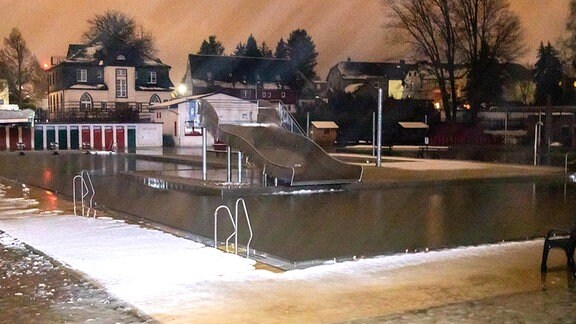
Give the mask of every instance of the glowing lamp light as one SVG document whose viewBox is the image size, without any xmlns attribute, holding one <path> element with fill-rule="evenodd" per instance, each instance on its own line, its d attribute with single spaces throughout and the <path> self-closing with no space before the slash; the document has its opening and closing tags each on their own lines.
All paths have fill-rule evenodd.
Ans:
<svg viewBox="0 0 576 324">
<path fill-rule="evenodd" d="M 434 105 L 435 109 L 440 110 L 440 104 L 441 103 L 438 102 L 434 103 Z"/>
<path fill-rule="evenodd" d="M 49 69 L 49 64 L 48 63 L 44 63 L 42 66 L 43 69 L 45 70 Z"/>
<path fill-rule="evenodd" d="M 177 89 L 179 95 L 185 95 L 187 91 L 187 86 L 183 84 L 180 84 Z"/>
</svg>

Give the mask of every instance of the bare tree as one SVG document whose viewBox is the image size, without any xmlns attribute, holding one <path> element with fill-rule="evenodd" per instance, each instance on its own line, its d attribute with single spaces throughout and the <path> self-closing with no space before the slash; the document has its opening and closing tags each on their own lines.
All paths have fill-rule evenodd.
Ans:
<svg viewBox="0 0 576 324">
<path fill-rule="evenodd" d="M 500 77 L 498 74 L 500 70 L 495 66 L 513 61 L 525 52 L 522 42 L 522 31 L 519 19 L 510 9 L 507 0 L 454 0 L 454 14 L 458 23 L 457 28 L 458 44 L 464 63 L 469 67 L 468 80 L 473 107 L 477 107 L 480 101 L 489 100 L 498 90 Z M 489 70 L 494 73 L 485 73 Z M 492 88 L 492 91 L 486 90 Z"/>
<path fill-rule="evenodd" d="M 37 92 L 42 92 L 39 88 L 42 83 L 42 71 L 36 58 L 28 48 L 26 42 L 22 36 L 21 32 L 17 29 L 13 28 L 9 36 L 4 39 L 4 47 L 0 52 L 0 75 L 8 80 L 9 91 L 13 94 L 18 105 L 22 108 L 26 98 L 36 99 Z"/>
<path fill-rule="evenodd" d="M 441 95 L 447 118 L 451 120 L 455 117 L 456 105 L 455 65 L 456 51 L 456 38 L 450 0 L 385 0 L 385 4 L 392 10 L 391 22 L 389 26 L 408 34 L 408 38 L 416 55 L 428 62 L 429 71 L 436 79 Z"/>
<path fill-rule="evenodd" d="M 134 19 L 119 11 L 110 10 L 101 15 L 97 15 L 92 19 L 88 20 L 89 28 L 83 35 L 84 42 L 89 45 L 102 44 L 104 53 L 110 57 L 115 57 L 118 53 L 133 55 L 137 59 L 142 59 L 148 57 L 153 57 L 156 51 L 154 45 L 152 35 L 144 30 L 142 26 L 136 24 Z"/>
</svg>

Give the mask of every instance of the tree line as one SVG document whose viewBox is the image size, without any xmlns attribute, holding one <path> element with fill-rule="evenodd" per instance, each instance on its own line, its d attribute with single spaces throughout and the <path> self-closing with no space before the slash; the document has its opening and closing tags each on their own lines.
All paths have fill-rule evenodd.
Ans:
<svg viewBox="0 0 576 324">
<path fill-rule="evenodd" d="M 302 74 L 302 76 L 311 81 L 319 78 L 315 70 L 318 54 L 313 40 L 306 30 L 302 29 L 296 29 L 290 33 L 286 42 L 282 37 L 277 43 L 274 51 L 271 50 L 266 42 L 262 42 L 259 46 L 255 38 L 252 34 L 247 38 L 246 42 L 239 42 L 232 53 L 231 56 L 274 58 L 290 60 L 290 68 L 294 71 Z M 197 54 L 204 55 L 225 55 L 225 49 L 221 42 L 216 39 L 216 35 L 210 35 L 207 40 L 203 40 Z M 294 79 L 292 86 L 300 91 L 304 88 L 303 79 L 298 82 Z"/>
<path fill-rule="evenodd" d="M 478 109 L 481 103 L 500 101 L 502 94 L 502 83 L 505 77 L 502 65 L 508 62 L 512 62 L 525 53 L 522 30 L 519 19 L 511 10 L 508 0 L 383 0 L 390 13 L 386 33 L 396 33 L 403 42 L 410 44 L 410 55 L 419 62 L 425 62 L 429 72 L 436 80 L 448 118 L 454 118 L 457 106 L 456 70 L 464 67 L 467 71 L 467 98 L 474 109 Z M 574 103 L 576 99 L 576 89 L 569 80 L 576 68 L 576 0 L 571 0 L 568 4 L 570 14 L 566 26 L 566 37 L 556 47 L 542 43 L 538 51 L 536 64 L 532 67 L 532 76 L 536 86 L 534 104 L 545 104 L 548 100 L 553 104 Z M 20 31 L 15 27 L 3 41 L 3 46 L 0 50 L 0 79 L 6 79 L 12 102 L 18 103 L 21 107 L 32 106 L 33 102 L 45 97 L 47 88 L 45 75 L 37 59 L 29 49 Z M 108 11 L 89 20 L 87 31 L 82 34 L 82 41 L 86 44 L 103 44 L 103 53 L 111 56 L 118 51 L 129 52 L 140 58 L 152 57 L 156 51 L 152 36 L 132 18 L 119 11 Z M 240 56 L 288 58 L 293 66 L 305 79 L 314 80 L 319 78 L 315 70 L 318 53 L 310 35 L 302 28 L 291 32 L 286 40 L 280 38 L 273 51 L 266 42 L 258 43 L 252 34 L 243 42 L 239 42 L 230 55 Z M 211 35 L 201 43 L 198 54 L 225 55 L 225 48 L 215 35 Z"/>
</svg>

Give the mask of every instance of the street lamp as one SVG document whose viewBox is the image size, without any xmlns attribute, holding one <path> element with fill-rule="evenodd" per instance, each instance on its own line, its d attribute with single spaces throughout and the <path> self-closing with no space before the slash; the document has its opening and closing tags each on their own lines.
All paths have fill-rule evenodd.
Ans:
<svg viewBox="0 0 576 324">
<path fill-rule="evenodd" d="M 177 91 L 179 95 L 179 96 L 183 96 L 187 94 L 187 86 L 184 84 L 180 84 L 177 89 Z"/>
</svg>

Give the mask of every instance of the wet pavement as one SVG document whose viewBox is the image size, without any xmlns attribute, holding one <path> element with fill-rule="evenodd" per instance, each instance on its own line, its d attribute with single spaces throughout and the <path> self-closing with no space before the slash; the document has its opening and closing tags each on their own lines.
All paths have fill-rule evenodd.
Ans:
<svg viewBox="0 0 576 324">
<path fill-rule="evenodd" d="M 411 311 L 403 313 L 366 319 L 348 321 L 341 323 L 356 324 L 389 323 L 517 323 L 576 323 L 576 289 L 572 288 L 548 290 L 478 300 L 438 307 Z"/>
<path fill-rule="evenodd" d="M 110 296 L 103 288 L 99 287 L 71 269 L 48 257 L 0 231 L 0 323 L 156 323 L 125 303 Z"/>
</svg>

